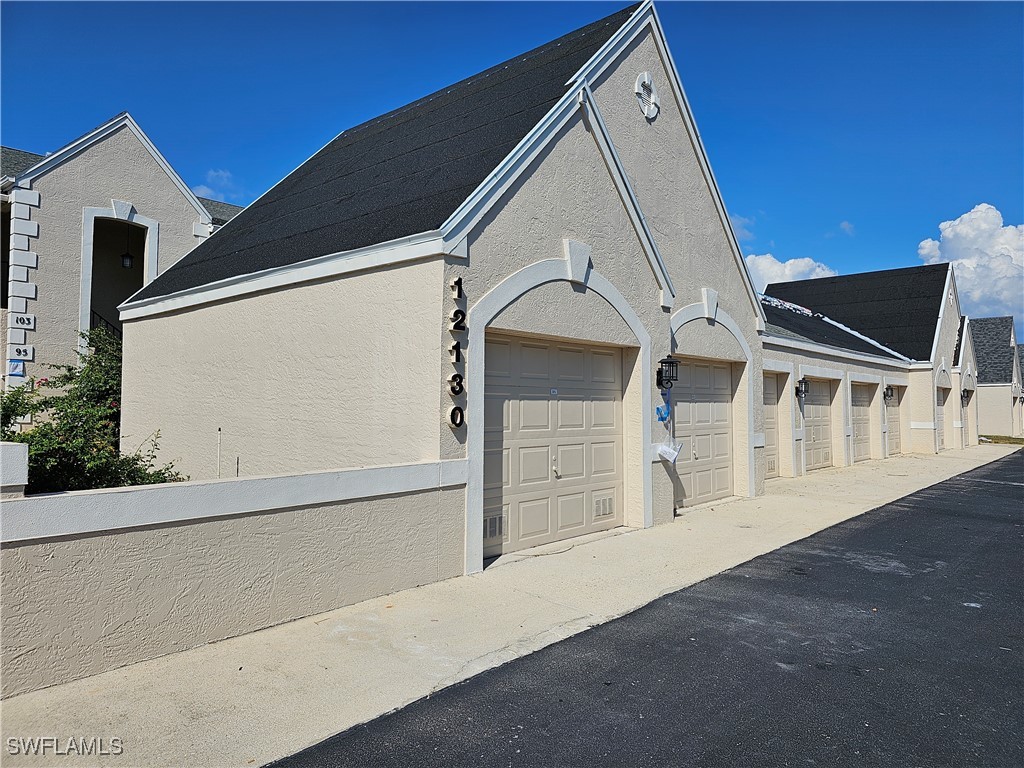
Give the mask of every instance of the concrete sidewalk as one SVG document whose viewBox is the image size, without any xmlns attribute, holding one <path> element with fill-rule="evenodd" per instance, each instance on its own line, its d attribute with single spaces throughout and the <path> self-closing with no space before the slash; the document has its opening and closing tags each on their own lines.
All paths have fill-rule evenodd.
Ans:
<svg viewBox="0 0 1024 768">
<path fill-rule="evenodd" d="M 934 456 L 908 456 L 815 472 L 804 478 L 770 480 L 766 496 L 718 503 L 691 511 L 665 526 L 565 542 L 501 560 L 483 573 L 422 587 L 4 701 L 0 765 L 259 766 L 488 669 L 631 611 L 655 599 L 912 492 L 1012 453 L 1018 447 L 988 445 Z M 124 751 L 118 756 L 23 757 L 10 755 L 11 738 L 49 737 L 120 738 Z"/>
</svg>

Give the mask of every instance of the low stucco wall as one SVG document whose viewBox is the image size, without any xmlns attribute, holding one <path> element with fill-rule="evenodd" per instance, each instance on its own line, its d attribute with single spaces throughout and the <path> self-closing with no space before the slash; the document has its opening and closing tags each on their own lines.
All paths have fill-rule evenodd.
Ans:
<svg viewBox="0 0 1024 768">
<path fill-rule="evenodd" d="M 0 554 L 3 698 L 62 683 L 407 588 L 462 574 L 465 495 L 464 487 L 451 487 L 229 517 L 5 544 Z M 11 504 L 33 504 L 31 499 Z"/>
</svg>

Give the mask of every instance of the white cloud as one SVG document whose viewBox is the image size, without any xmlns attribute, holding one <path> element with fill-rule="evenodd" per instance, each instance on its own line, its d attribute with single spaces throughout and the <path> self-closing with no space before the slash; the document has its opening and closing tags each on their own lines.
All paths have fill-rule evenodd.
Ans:
<svg viewBox="0 0 1024 768">
<path fill-rule="evenodd" d="M 211 169 L 205 173 L 205 184 L 200 184 L 192 187 L 192 192 L 199 196 L 220 201 L 232 200 L 238 203 L 244 196 L 244 192 L 235 181 L 231 172 L 225 169 Z"/>
<path fill-rule="evenodd" d="M 1019 326 L 1024 315 L 1024 224 L 1004 226 L 1002 214 L 993 205 L 982 203 L 955 220 L 942 222 L 939 226 L 940 240 L 925 239 L 918 245 L 918 254 L 927 264 L 952 263 L 963 312 L 974 317 L 1014 315 Z"/>
<path fill-rule="evenodd" d="M 201 197 L 222 201 L 224 201 L 224 195 L 221 193 L 206 185 L 201 184 L 191 188 L 193 193 Z"/>
<path fill-rule="evenodd" d="M 745 259 L 753 280 L 755 290 L 763 292 L 767 284 L 774 283 L 833 276 L 838 275 L 836 271 L 824 264 L 809 258 L 798 258 L 785 261 L 778 261 L 771 253 L 760 255 L 749 254 Z"/>
<path fill-rule="evenodd" d="M 729 216 L 735 235 L 739 241 L 746 241 L 755 239 L 752 229 L 756 219 L 749 217 L 745 217 L 737 215 L 731 215 Z"/>
<path fill-rule="evenodd" d="M 851 237 L 853 237 L 855 233 L 855 228 L 853 224 L 848 221 L 843 220 L 839 225 L 840 229 L 846 234 Z"/>
</svg>

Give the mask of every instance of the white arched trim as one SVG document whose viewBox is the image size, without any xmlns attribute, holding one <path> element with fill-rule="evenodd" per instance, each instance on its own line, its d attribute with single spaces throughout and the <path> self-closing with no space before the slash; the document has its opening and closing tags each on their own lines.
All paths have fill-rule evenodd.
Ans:
<svg viewBox="0 0 1024 768">
<path fill-rule="evenodd" d="M 671 328 L 673 335 L 686 323 L 699 319 L 707 319 L 726 328 L 734 336 L 741 347 L 748 363 L 752 360 L 752 353 L 750 347 L 737 323 L 726 311 L 719 306 L 715 308 L 713 313 L 708 310 L 705 303 L 694 303 L 680 309 L 671 316 Z"/>
<path fill-rule="evenodd" d="M 673 352 L 675 352 L 674 337 L 677 331 L 687 323 L 701 319 L 709 320 L 727 329 L 738 342 L 746 359 L 748 380 L 746 389 L 747 393 L 746 409 L 747 413 L 746 429 L 749 435 L 753 436 L 756 431 L 754 417 L 754 392 L 755 386 L 752 362 L 753 358 L 751 349 L 736 321 L 717 303 L 717 295 L 704 288 L 704 301 L 685 306 L 671 316 L 671 329 L 673 337 Z M 755 440 L 750 438 L 747 442 L 747 482 L 748 496 L 752 497 L 756 495 L 754 448 Z"/>
<path fill-rule="evenodd" d="M 90 325 L 95 220 L 103 218 L 126 221 L 144 227 L 147 231 L 145 247 L 143 285 L 147 285 L 155 279 L 158 273 L 159 257 L 159 222 L 138 213 L 133 205 L 119 200 L 111 200 L 112 208 L 83 207 L 80 286 L 80 308 L 79 329 L 80 333 L 88 332 Z"/>
<path fill-rule="evenodd" d="M 479 299 L 468 311 L 469 338 L 467 358 L 467 396 L 468 400 L 467 441 L 468 476 L 467 481 L 465 552 L 465 570 L 467 574 L 481 571 L 483 566 L 483 497 L 485 377 L 484 353 L 486 328 L 500 312 L 529 290 L 544 284 L 557 281 L 573 282 L 570 263 L 567 259 L 549 259 L 534 263 L 512 274 Z M 652 487 L 651 406 L 651 338 L 639 317 L 619 291 L 602 275 L 591 269 L 586 274 L 585 285 L 606 300 L 629 326 L 639 345 L 641 357 L 642 428 L 641 437 L 644 460 L 642 471 L 642 495 L 644 528 L 653 525 Z"/>
<path fill-rule="evenodd" d="M 943 356 L 936 371 L 934 379 L 935 387 L 939 388 L 952 389 L 952 379 L 945 359 Z"/>
</svg>

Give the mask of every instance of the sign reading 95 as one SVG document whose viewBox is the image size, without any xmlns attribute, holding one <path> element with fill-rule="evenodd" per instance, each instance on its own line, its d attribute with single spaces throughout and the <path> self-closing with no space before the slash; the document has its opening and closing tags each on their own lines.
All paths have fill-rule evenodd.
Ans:
<svg viewBox="0 0 1024 768">
<path fill-rule="evenodd" d="M 467 331 L 466 320 L 467 316 L 465 310 L 459 305 L 464 303 L 465 296 L 463 290 L 462 277 L 451 280 L 450 287 L 455 306 L 448 316 L 448 327 L 454 338 L 449 350 L 452 364 L 455 369 L 446 379 L 445 389 L 452 398 L 460 398 L 465 392 L 464 372 L 465 368 L 463 341 Z M 446 420 L 451 429 L 459 429 L 465 425 L 465 411 L 461 405 L 453 404 L 448 410 Z"/>
</svg>

